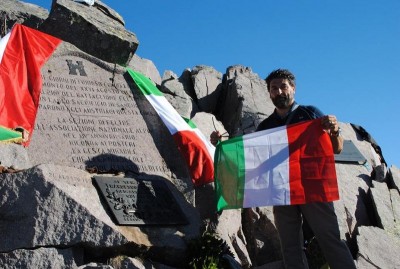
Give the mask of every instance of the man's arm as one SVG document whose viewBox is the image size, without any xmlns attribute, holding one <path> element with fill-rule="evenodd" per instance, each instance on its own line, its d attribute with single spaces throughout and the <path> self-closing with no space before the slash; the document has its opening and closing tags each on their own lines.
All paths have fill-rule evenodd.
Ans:
<svg viewBox="0 0 400 269">
<path fill-rule="evenodd" d="M 339 154 L 343 149 L 343 143 L 344 141 L 342 136 L 341 135 L 341 130 L 338 124 L 338 122 L 336 116 L 332 115 L 327 115 L 322 118 L 322 122 L 323 128 L 330 136 L 331 144 L 332 142 L 333 151 L 335 154 Z"/>
<path fill-rule="evenodd" d="M 340 126 L 338 130 L 338 131 L 332 134 L 331 132 L 330 137 L 332 144 L 333 150 L 335 154 L 340 154 L 343 149 L 343 142 L 344 142 L 343 138 L 340 133 Z"/>
</svg>

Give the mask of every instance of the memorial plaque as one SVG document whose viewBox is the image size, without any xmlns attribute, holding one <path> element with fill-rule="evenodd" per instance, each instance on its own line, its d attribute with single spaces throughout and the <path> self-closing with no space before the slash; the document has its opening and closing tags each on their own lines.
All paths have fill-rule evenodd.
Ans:
<svg viewBox="0 0 400 269">
<path fill-rule="evenodd" d="M 95 176 L 94 180 L 97 186 L 108 206 L 117 223 L 121 225 L 178 225 L 187 224 L 188 222 L 174 197 L 165 182 L 161 180 L 148 180 L 129 178 L 105 177 Z"/>
<path fill-rule="evenodd" d="M 62 43 L 42 69 L 43 86 L 35 126 L 30 145 L 27 149 L 32 164 L 49 163 L 75 167 L 81 169 L 94 168 L 97 172 L 118 171 L 131 171 L 139 173 L 144 172 L 150 174 L 166 175 L 170 172 L 159 152 L 148 126 L 161 133 L 160 137 L 170 138 L 170 135 L 162 133 L 165 128 L 153 109 L 139 109 L 137 99 L 142 102 L 145 107 L 147 100 L 134 90 L 133 81 L 125 78 L 125 69 L 102 61 L 84 53 L 69 44 Z M 163 142 L 157 141 L 161 144 L 168 144 Z"/>
<path fill-rule="evenodd" d="M 335 161 L 338 162 L 349 162 L 353 163 L 364 164 L 367 160 L 357 148 L 351 140 L 344 140 L 343 151 L 339 154 L 335 154 Z"/>
</svg>

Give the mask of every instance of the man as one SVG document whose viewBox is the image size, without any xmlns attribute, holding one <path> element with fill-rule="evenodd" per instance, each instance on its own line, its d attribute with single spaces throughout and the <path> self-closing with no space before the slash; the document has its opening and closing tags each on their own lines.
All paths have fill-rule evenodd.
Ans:
<svg viewBox="0 0 400 269">
<path fill-rule="evenodd" d="M 333 269 L 341 269 L 356 268 L 353 258 L 347 246 L 340 238 L 340 234 L 337 219 L 332 202 L 319 202 L 300 205 L 276 206 L 273 208 L 275 223 L 280 239 L 284 263 L 286 268 L 308 268 L 307 260 L 303 248 L 304 241 L 302 228 L 303 218 L 306 220 L 314 233 L 329 265 Z M 324 116 L 319 109 L 313 106 L 305 106 L 299 105 L 295 102 L 294 97 L 296 88 L 295 77 L 291 72 L 285 69 L 277 69 L 269 74 L 266 80 L 268 91 L 275 108 L 274 112 L 268 118 L 261 122 L 256 131 L 258 131 L 318 118 L 322 118 L 322 128 L 330 135 L 330 139 L 335 153 L 340 153 L 343 147 L 343 139 L 340 134 L 340 130 L 337 119 L 334 115 L 330 115 Z M 220 135 L 217 131 L 211 134 L 211 143 L 215 143 L 220 139 Z"/>
</svg>

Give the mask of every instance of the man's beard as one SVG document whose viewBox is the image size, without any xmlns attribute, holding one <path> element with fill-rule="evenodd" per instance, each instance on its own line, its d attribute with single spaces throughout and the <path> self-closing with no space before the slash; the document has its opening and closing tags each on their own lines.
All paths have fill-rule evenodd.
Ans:
<svg viewBox="0 0 400 269">
<path fill-rule="evenodd" d="M 273 104 L 278 108 L 281 109 L 289 108 L 291 106 L 293 99 L 288 96 L 276 96 L 276 97 L 272 99 Z"/>
</svg>

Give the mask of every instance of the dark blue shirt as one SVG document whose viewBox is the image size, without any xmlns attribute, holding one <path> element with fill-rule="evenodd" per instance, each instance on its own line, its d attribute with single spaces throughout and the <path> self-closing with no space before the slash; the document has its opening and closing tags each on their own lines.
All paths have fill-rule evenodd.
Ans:
<svg viewBox="0 0 400 269">
<path fill-rule="evenodd" d="M 282 118 L 277 114 L 276 109 L 274 111 L 270 116 L 262 121 L 258 126 L 256 131 L 259 131 L 277 127 L 285 125 L 292 124 L 308 120 L 310 120 L 322 117 L 324 115 L 317 107 L 313 106 L 308 106 L 298 105 L 295 101 L 286 117 Z"/>
</svg>

